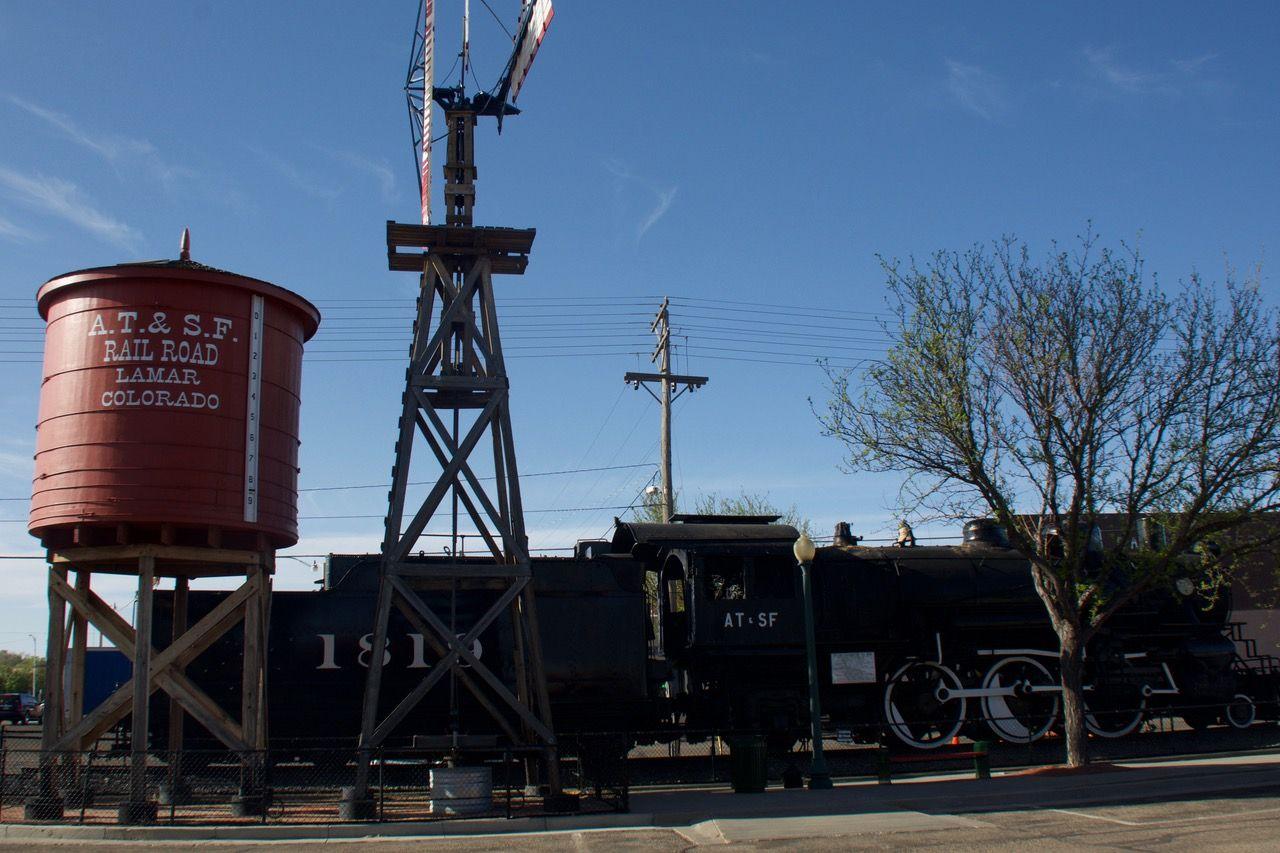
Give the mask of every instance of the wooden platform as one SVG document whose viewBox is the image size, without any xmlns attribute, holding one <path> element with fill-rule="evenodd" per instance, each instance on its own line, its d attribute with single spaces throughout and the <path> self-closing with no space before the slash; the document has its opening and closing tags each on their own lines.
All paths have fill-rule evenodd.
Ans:
<svg viewBox="0 0 1280 853">
<path fill-rule="evenodd" d="M 489 256 L 492 274 L 523 274 L 528 265 L 528 257 L 537 229 L 520 229 L 497 227 L 470 227 L 408 224 L 387 221 L 388 268 L 393 271 L 421 272 L 429 252 L 442 256 Z M 421 251 L 397 251 L 402 248 L 413 248 Z"/>
</svg>

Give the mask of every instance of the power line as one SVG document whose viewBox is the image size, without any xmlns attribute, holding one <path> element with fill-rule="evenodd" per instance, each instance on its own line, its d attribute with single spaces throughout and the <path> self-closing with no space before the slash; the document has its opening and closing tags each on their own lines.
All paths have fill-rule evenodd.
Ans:
<svg viewBox="0 0 1280 853">
<path fill-rule="evenodd" d="M 657 463 L 649 462 L 604 466 L 575 468 L 549 471 L 526 473 L 520 474 L 521 478 L 530 478 L 582 473 L 592 473 L 613 470 L 621 470 L 652 467 Z M 299 488 L 297 492 L 319 492 L 387 488 L 391 487 L 389 483 L 379 483 L 375 484 L 345 485 Z M 30 497 L 0 497 L 0 501 L 29 501 Z M 414 481 L 406 484 L 411 486 L 432 485 L 430 481 Z M 492 475 L 478 479 L 494 479 Z"/>
<path fill-rule="evenodd" d="M 553 471 L 522 473 L 521 478 L 528 478 L 568 474 L 650 467 L 655 463 L 637 463 L 633 464 L 567 469 Z M 309 492 L 351 490 L 379 488 L 390 488 L 390 483 L 379 483 L 377 484 L 351 485 L 299 488 L 299 492 Z M 433 485 L 435 481 L 414 481 L 406 484 L 412 486 Z M 491 475 L 480 479 L 494 479 Z"/>
<path fill-rule="evenodd" d="M 598 506 L 590 507 L 551 508 L 543 509 L 523 509 L 524 514 L 556 513 L 565 512 L 596 512 L 604 510 L 621 509 L 626 508 L 619 506 Z M 298 520 L 328 520 L 351 519 L 385 519 L 386 515 L 382 514 L 371 515 L 367 514 L 354 514 L 352 515 L 326 515 L 298 516 Z"/>
</svg>

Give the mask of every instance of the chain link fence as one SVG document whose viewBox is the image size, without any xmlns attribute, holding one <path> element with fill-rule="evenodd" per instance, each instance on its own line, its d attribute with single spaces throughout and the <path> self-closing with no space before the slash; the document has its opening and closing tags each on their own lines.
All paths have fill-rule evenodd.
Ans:
<svg viewBox="0 0 1280 853">
<path fill-rule="evenodd" d="M 371 756 L 367 808 L 355 814 L 349 808 L 359 755 L 356 749 L 312 742 L 277 745 L 263 753 L 199 750 L 143 752 L 145 790 L 140 800 L 131 789 L 133 755 L 127 742 L 102 742 L 92 751 L 41 754 L 38 731 L 0 730 L 0 823 L 44 817 L 70 823 L 158 822 L 176 824 L 331 823 L 354 819 L 380 821 L 444 820 L 465 817 L 515 817 L 628 810 L 631 789 L 658 785 L 737 784 L 744 754 L 757 754 L 759 775 L 773 784 L 801 785 L 812 764 L 811 743 L 787 735 L 743 730 L 608 732 L 561 735 L 559 765 L 564 797 L 550 797 L 539 774 L 537 753 L 512 749 L 471 750 L 452 768 L 441 750 L 400 747 L 376 750 Z M 990 721 L 962 720 L 955 737 L 956 717 L 934 720 L 914 717 L 911 731 L 930 748 L 910 748 L 885 724 L 850 726 L 827 732 L 822 747 L 830 776 L 883 780 L 889 775 L 966 771 L 979 741 L 986 744 L 984 758 L 991 768 L 1035 767 L 1062 763 L 1065 744 L 1056 726 L 1031 743 L 1010 743 L 993 737 Z M 1273 720 L 1240 727 L 1229 724 L 1221 705 L 1109 708 L 1110 719 L 1141 718 L 1134 731 L 1121 738 L 1090 736 L 1089 755 L 1093 762 L 1280 748 L 1280 729 Z"/>
<path fill-rule="evenodd" d="M 509 748 L 468 752 L 462 765 L 448 766 L 440 751 L 405 748 L 376 749 L 370 758 L 368 808 L 354 815 L 349 808 L 359 755 L 356 749 L 298 745 L 274 748 L 262 753 L 220 750 L 148 751 L 137 757 L 145 763 L 143 792 L 140 798 L 132 788 L 134 753 L 127 749 L 42 753 L 38 743 L 11 737 L 0 744 L 0 823 L 40 819 L 89 824 L 143 823 L 196 824 L 276 823 L 333 823 L 345 820 L 404 821 L 488 817 L 527 817 L 553 814 L 625 811 L 628 807 L 626 778 L 620 763 L 593 762 L 574 737 L 562 740 L 559 765 L 562 794 L 553 798 L 538 773 L 539 754 Z"/>
</svg>

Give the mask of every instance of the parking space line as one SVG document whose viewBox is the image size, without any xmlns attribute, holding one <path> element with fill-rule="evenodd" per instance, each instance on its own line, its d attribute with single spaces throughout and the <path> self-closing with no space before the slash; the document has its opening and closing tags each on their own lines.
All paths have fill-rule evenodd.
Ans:
<svg viewBox="0 0 1280 853">
<path fill-rule="evenodd" d="M 1276 813 L 1280 811 L 1280 807 L 1264 809 L 1248 810 L 1224 814 L 1220 813 L 1207 815 L 1142 821 L 1134 821 L 1102 815 L 1067 809 L 1055 808 L 1050 810 L 1057 813 L 1133 827 L 1139 827 L 1192 822 L 1196 821 L 1237 819 Z"/>
</svg>

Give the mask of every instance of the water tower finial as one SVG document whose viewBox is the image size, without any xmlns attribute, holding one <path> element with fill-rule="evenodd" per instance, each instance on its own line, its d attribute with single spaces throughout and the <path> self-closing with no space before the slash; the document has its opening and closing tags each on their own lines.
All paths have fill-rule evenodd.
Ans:
<svg viewBox="0 0 1280 853">
<path fill-rule="evenodd" d="M 189 228 L 184 228 L 180 242 L 180 260 L 185 261 L 190 261 L 190 235 Z"/>
</svg>

